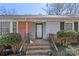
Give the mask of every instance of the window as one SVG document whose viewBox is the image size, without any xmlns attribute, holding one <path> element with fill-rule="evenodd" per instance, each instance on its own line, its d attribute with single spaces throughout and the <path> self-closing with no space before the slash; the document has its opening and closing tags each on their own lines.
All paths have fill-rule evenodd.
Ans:
<svg viewBox="0 0 79 59">
<path fill-rule="evenodd" d="M 0 22 L 0 35 L 4 35 L 5 34 L 10 33 L 10 22 Z"/>
<path fill-rule="evenodd" d="M 74 22 L 74 30 L 78 32 L 78 22 Z"/>
<path fill-rule="evenodd" d="M 60 30 L 64 30 L 64 22 L 60 22 Z"/>
<path fill-rule="evenodd" d="M 64 25 L 64 29 L 67 30 L 72 30 L 72 23 L 65 23 Z"/>
<path fill-rule="evenodd" d="M 15 22 L 13 22 L 13 32 L 16 33 L 17 31 L 17 23 Z"/>
</svg>

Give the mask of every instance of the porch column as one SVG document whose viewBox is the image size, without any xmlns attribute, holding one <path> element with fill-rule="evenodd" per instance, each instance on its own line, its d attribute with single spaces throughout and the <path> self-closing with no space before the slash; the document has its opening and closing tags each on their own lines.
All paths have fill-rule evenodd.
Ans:
<svg viewBox="0 0 79 59">
<path fill-rule="evenodd" d="M 31 40 L 32 38 L 32 22 L 28 22 L 28 32 L 30 36 Z"/>
<path fill-rule="evenodd" d="M 10 33 L 14 32 L 13 31 L 13 24 L 11 20 L 10 22 Z"/>
<path fill-rule="evenodd" d="M 17 23 L 17 34 L 18 32 L 18 21 Z"/>
<path fill-rule="evenodd" d="M 26 22 L 26 34 L 28 34 L 28 22 Z"/>
<path fill-rule="evenodd" d="M 31 34 L 32 32 L 32 22 L 28 22 L 28 33 Z"/>
</svg>

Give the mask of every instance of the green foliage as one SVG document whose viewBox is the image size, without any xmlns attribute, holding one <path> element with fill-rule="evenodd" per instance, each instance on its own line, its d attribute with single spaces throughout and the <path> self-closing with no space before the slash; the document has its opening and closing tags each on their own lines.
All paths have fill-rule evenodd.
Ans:
<svg viewBox="0 0 79 59">
<path fill-rule="evenodd" d="M 10 33 L 5 35 L 1 37 L 0 38 L 0 45 L 7 46 L 8 45 L 12 45 L 10 46 L 15 45 L 16 45 L 20 42 L 21 38 L 20 34 L 16 33 Z"/>
<path fill-rule="evenodd" d="M 63 43 L 63 45 L 67 45 L 71 43 L 73 40 L 74 39 L 79 35 L 78 32 L 71 30 L 62 30 L 57 32 L 57 36 L 60 40 L 61 38 L 61 43 Z"/>
<path fill-rule="evenodd" d="M 58 51 L 57 52 L 53 46 L 52 48 L 49 52 L 48 50 L 48 55 L 53 56 L 74 56 L 75 54 L 71 51 L 73 50 L 69 48 L 69 47 L 58 44 L 57 47 L 58 47 Z"/>
<path fill-rule="evenodd" d="M 57 34 L 58 37 L 68 37 L 72 36 L 72 37 L 77 35 L 79 34 L 75 31 L 71 30 L 60 30 L 62 31 L 58 31 Z"/>
<path fill-rule="evenodd" d="M 59 37 L 64 37 L 65 35 L 65 31 L 63 30 L 59 31 L 57 33 L 58 38 Z"/>
</svg>

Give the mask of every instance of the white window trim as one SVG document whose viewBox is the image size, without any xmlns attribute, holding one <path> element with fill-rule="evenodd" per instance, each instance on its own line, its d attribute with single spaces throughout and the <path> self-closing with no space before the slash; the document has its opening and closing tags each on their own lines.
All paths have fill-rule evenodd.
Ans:
<svg viewBox="0 0 79 59">
<path fill-rule="evenodd" d="M 67 23 L 72 23 L 72 30 L 74 30 L 74 22 L 64 22 Z"/>
<path fill-rule="evenodd" d="M 12 31 L 12 22 L 10 21 L 0 21 L 1 22 L 9 22 L 10 26 L 9 28 L 10 32 L 9 30 L 10 34 Z"/>
<path fill-rule="evenodd" d="M 14 22 L 10 21 L 10 33 L 14 32 L 13 31 L 13 23 Z"/>
<path fill-rule="evenodd" d="M 17 28 L 17 34 L 18 32 L 18 22 L 14 21 L 10 21 L 10 33 L 13 33 L 13 22 L 16 22 L 17 26 L 16 24 Z"/>
<path fill-rule="evenodd" d="M 0 22 L 10 22 L 10 33 L 14 32 L 13 31 L 13 22 L 16 22 L 17 24 L 17 34 L 18 32 L 18 21 L 15 21 L 11 20 L 13 21 L 9 20 L 0 20 Z"/>
</svg>

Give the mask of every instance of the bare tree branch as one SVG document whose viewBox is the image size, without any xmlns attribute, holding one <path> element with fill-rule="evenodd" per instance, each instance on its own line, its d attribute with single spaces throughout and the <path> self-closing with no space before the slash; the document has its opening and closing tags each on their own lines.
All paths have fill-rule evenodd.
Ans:
<svg viewBox="0 0 79 59">
<path fill-rule="evenodd" d="M 45 8 L 41 8 L 48 14 L 46 15 L 79 15 L 79 4 L 75 3 L 48 3 L 50 4 L 46 4 Z"/>
<path fill-rule="evenodd" d="M 15 15 L 16 14 L 16 10 L 14 8 L 12 9 L 4 8 L 6 7 L 2 6 L 0 8 L 0 15 Z"/>
</svg>

